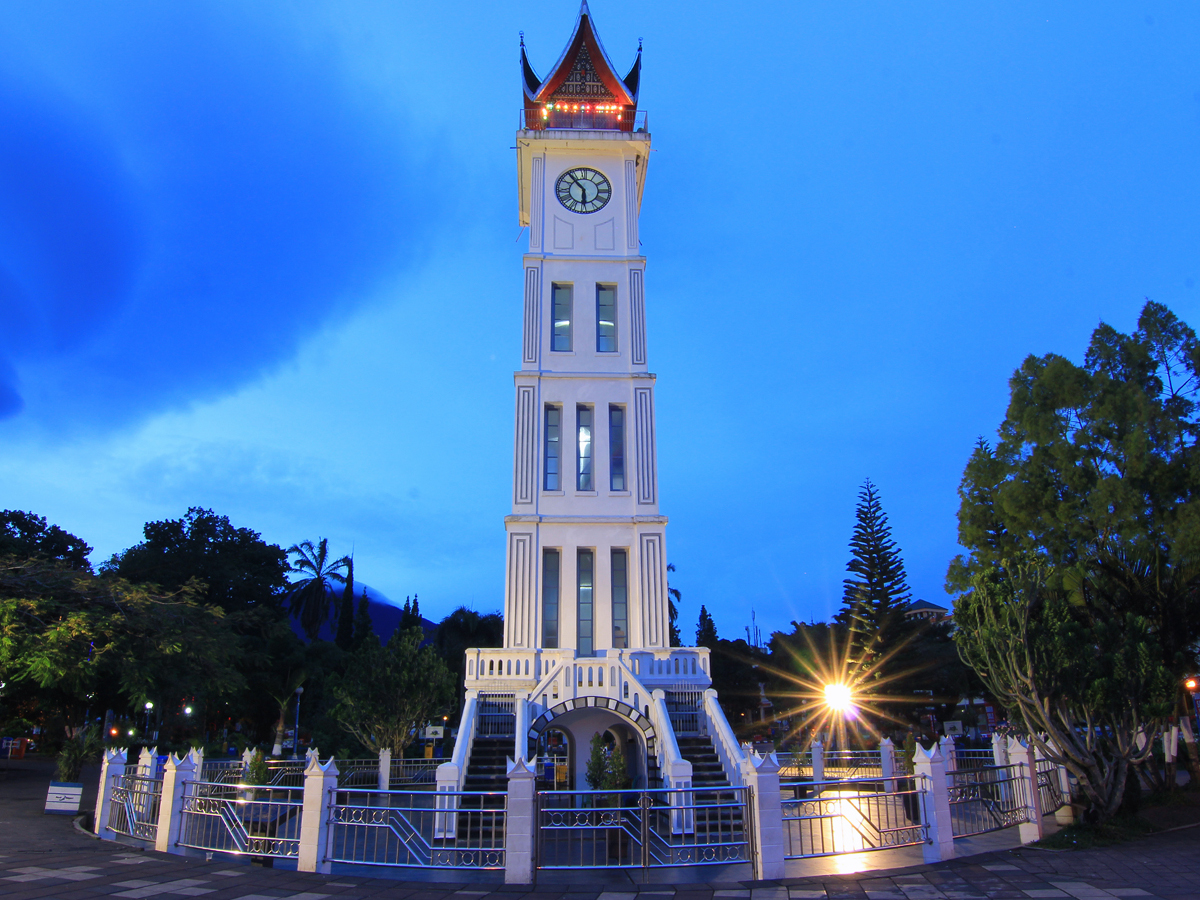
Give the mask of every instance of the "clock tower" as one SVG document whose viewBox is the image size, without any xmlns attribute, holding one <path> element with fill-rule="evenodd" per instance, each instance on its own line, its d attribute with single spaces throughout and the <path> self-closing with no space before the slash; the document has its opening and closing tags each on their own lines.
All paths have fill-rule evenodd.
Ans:
<svg viewBox="0 0 1200 900">
<path fill-rule="evenodd" d="M 506 518 L 504 648 L 467 651 L 466 700 L 453 764 L 441 767 L 440 785 L 481 786 L 486 755 L 538 761 L 539 786 L 582 789 L 590 742 L 596 734 L 627 757 L 634 786 L 691 786 L 690 741 L 721 762 L 718 783 L 738 782 L 739 750 L 711 689 L 708 649 L 670 646 L 665 516 L 660 512 L 657 475 L 654 376 L 648 368 L 645 268 L 638 228 L 651 141 L 645 112 L 638 108 L 642 52 L 640 46 L 626 75 L 620 76 L 601 45 L 585 0 L 566 49 L 544 79 L 535 74 L 522 38 L 520 60 L 523 105 L 516 139 L 519 221 L 528 231 L 520 301 L 521 367 L 514 375 L 515 407 L 511 509 Z"/>
</svg>

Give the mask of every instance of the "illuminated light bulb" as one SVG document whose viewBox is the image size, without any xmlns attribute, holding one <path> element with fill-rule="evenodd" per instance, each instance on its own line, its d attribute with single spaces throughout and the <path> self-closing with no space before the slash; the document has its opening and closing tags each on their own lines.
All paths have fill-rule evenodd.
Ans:
<svg viewBox="0 0 1200 900">
<path fill-rule="evenodd" d="M 850 687 L 843 684 L 829 684 L 824 687 L 825 703 L 831 709 L 838 712 L 845 712 L 853 707 Z"/>
</svg>

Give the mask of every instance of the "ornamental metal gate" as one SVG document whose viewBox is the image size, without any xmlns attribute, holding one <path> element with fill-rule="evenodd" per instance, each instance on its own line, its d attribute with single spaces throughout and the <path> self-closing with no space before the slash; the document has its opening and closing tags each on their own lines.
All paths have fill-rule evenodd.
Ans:
<svg viewBox="0 0 1200 900">
<path fill-rule="evenodd" d="M 538 791 L 535 796 L 535 820 L 537 825 L 536 866 L 540 869 L 597 868 L 650 868 L 671 866 L 745 863 L 751 861 L 748 806 L 750 787 L 725 787 L 623 791 Z"/>
<path fill-rule="evenodd" d="M 196 782 L 186 782 L 184 791 L 179 845 L 197 849 L 275 858 L 293 858 L 298 857 L 303 805 L 303 789 Z"/>
<path fill-rule="evenodd" d="M 818 782 L 798 781 L 781 785 L 785 859 L 794 859 L 895 848 L 924 843 L 928 836 L 928 825 L 923 823 L 924 778 L 917 776 L 904 776 L 894 779 L 841 779 Z"/>
<path fill-rule="evenodd" d="M 111 788 L 109 814 L 106 824 L 109 829 L 120 834 L 147 841 L 155 841 L 157 837 L 159 813 L 163 780 L 135 774 L 126 774 L 116 778 Z"/>
<path fill-rule="evenodd" d="M 951 819 L 954 837 L 962 837 L 996 831 L 1026 822 L 1029 816 L 1028 777 L 1022 764 L 1005 766 L 992 766 L 947 773 Z"/>
</svg>

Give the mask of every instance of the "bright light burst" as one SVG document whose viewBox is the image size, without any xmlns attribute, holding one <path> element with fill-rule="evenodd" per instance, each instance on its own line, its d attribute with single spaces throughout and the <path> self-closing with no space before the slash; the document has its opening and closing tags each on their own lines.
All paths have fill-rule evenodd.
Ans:
<svg viewBox="0 0 1200 900">
<path fill-rule="evenodd" d="M 845 713 L 854 707 L 851 688 L 846 684 L 831 683 L 824 686 L 825 705 L 834 712 Z"/>
</svg>

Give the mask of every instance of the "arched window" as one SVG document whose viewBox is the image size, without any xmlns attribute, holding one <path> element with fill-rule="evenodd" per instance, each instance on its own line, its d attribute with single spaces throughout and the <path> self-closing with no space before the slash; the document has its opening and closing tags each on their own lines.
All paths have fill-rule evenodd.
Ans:
<svg viewBox="0 0 1200 900">
<path fill-rule="evenodd" d="M 468 665 L 468 676 L 474 675 L 474 660 L 469 660 Z"/>
<path fill-rule="evenodd" d="M 494 675 L 494 660 L 489 660 L 488 668 L 488 672 L 489 676 Z"/>
</svg>

